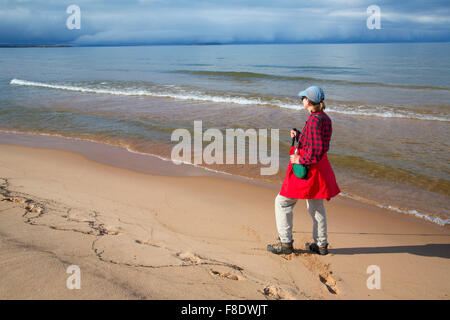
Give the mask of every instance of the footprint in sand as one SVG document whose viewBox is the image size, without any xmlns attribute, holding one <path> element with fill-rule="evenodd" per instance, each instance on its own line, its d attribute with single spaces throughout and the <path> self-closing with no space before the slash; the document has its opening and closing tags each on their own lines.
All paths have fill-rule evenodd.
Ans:
<svg viewBox="0 0 450 320">
<path fill-rule="evenodd" d="M 161 248 L 165 246 L 161 243 L 152 242 L 148 240 L 144 240 L 136 239 L 135 242 L 142 245 L 146 245 L 154 247 Z"/>
<path fill-rule="evenodd" d="M 233 280 L 238 280 L 236 281 L 244 280 L 245 278 L 241 276 L 234 274 L 230 272 L 223 272 L 211 269 L 210 272 L 213 275 L 228 279 Z"/>
<path fill-rule="evenodd" d="M 325 285 L 330 293 L 335 294 L 339 294 L 339 291 L 337 287 L 337 281 L 333 278 L 329 272 L 325 272 L 325 273 L 319 275 L 319 278 L 321 282 Z"/>
<path fill-rule="evenodd" d="M 41 206 L 35 203 L 32 202 L 28 204 L 25 209 L 29 212 L 35 213 L 39 214 L 43 212 L 44 208 Z"/>
<path fill-rule="evenodd" d="M 295 295 L 294 293 L 290 293 L 289 291 L 277 286 L 273 285 L 269 285 L 263 289 L 262 293 L 266 296 L 273 299 L 278 300 L 296 300 Z"/>
<path fill-rule="evenodd" d="M 303 252 L 298 255 L 303 258 L 302 260 L 305 264 L 307 268 L 317 276 L 318 275 L 320 281 L 325 285 L 329 292 L 336 295 L 339 294 L 339 290 L 337 287 L 337 280 L 332 276 L 332 272 L 330 269 L 330 264 L 324 263 L 321 259 L 322 257 L 315 254 L 312 254 L 308 252 Z M 303 238 L 301 242 L 310 242 L 310 239 Z"/>
<path fill-rule="evenodd" d="M 27 199 L 16 197 L 6 197 L 1 201 L 6 201 L 16 203 L 25 204 L 26 200 Z"/>
<path fill-rule="evenodd" d="M 67 215 L 63 216 L 63 217 L 73 221 L 80 222 L 89 222 L 93 223 L 96 221 L 94 215 L 93 217 L 92 213 L 72 208 L 71 208 L 67 211 Z"/>
<path fill-rule="evenodd" d="M 23 204 L 27 204 L 25 208 L 27 211 L 27 213 L 35 213 L 40 214 L 44 211 L 44 207 L 43 206 L 36 203 L 31 200 L 19 197 L 7 197 L 2 200 L 2 201 L 6 201 L 16 203 Z"/>
<path fill-rule="evenodd" d="M 100 233 L 102 234 L 113 235 L 117 235 L 121 233 L 121 228 L 119 227 L 104 225 L 100 225 L 99 228 Z"/>
<path fill-rule="evenodd" d="M 177 253 L 176 256 L 181 259 L 181 260 L 187 264 L 192 264 L 196 265 L 205 263 L 206 261 L 198 256 L 192 253 L 188 252 L 183 252 L 181 253 Z"/>
</svg>

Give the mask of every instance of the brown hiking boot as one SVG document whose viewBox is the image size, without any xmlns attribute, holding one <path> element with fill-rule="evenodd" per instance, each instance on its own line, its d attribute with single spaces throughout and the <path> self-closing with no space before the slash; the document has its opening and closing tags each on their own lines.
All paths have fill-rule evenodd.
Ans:
<svg viewBox="0 0 450 320">
<path fill-rule="evenodd" d="M 319 247 L 316 243 L 310 243 L 306 242 L 305 245 L 306 250 L 310 251 L 311 252 L 316 253 L 320 255 L 327 255 L 328 253 L 328 244 Z"/>
<path fill-rule="evenodd" d="M 289 243 L 282 243 L 281 241 L 275 244 L 271 244 L 267 245 L 267 250 L 275 254 L 285 254 L 287 255 L 293 253 L 293 241 Z"/>
</svg>

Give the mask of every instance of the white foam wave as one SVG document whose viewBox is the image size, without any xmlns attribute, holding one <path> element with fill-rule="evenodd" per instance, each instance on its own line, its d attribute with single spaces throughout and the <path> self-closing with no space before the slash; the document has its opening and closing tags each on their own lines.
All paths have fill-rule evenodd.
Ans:
<svg viewBox="0 0 450 320">
<path fill-rule="evenodd" d="M 128 147 L 126 147 L 127 152 L 148 156 L 153 156 L 158 158 L 161 160 L 165 161 L 169 161 L 175 164 L 182 164 L 189 165 L 206 170 L 207 171 L 232 176 L 230 173 L 222 171 L 212 169 L 207 167 L 201 166 L 198 165 L 188 161 L 174 161 L 171 159 L 154 154 L 146 153 L 137 151 L 132 149 Z"/>
<path fill-rule="evenodd" d="M 450 119 L 442 117 L 431 116 L 427 115 L 420 115 L 412 113 L 411 114 L 379 110 L 381 111 L 369 111 L 347 110 L 338 110 L 331 108 L 327 108 L 327 112 L 332 113 L 337 113 L 353 115 L 364 116 L 372 116 L 386 118 L 403 118 L 408 119 L 425 120 L 438 121 L 449 122 Z"/>
<path fill-rule="evenodd" d="M 339 195 L 343 197 L 362 202 L 371 204 L 375 204 L 377 207 L 400 213 L 414 216 L 442 226 L 450 224 L 450 219 L 446 219 L 428 214 L 422 213 L 416 210 L 402 209 L 394 206 L 388 205 L 383 205 L 370 200 L 365 199 L 360 197 L 341 192 Z"/>
<path fill-rule="evenodd" d="M 78 86 L 64 85 L 52 84 L 16 79 L 11 79 L 10 84 L 26 86 L 32 86 L 80 92 L 106 94 L 132 96 L 148 96 L 169 98 L 173 98 L 183 100 L 189 100 L 204 101 L 222 103 L 233 103 L 247 105 L 253 104 L 268 105 L 274 105 L 274 102 L 263 101 L 262 99 L 241 97 L 225 96 L 215 96 L 193 91 L 191 93 L 187 92 L 180 93 L 172 92 L 155 92 L 143 89 L 139 90 L 132 89 L 122 90 L 114 89 L 90 88 Z"/>
<path fill-rule="evenodd" d="M 88 93 L 105 94 L 127 96 L 146 96 L 184 100 L 220 103 L 230 103 L 244 105 L 256 105 L 273 106 L 295 110 L 304 109 L 293 99 L 291 103 L 276 99 L 247 97 L 243 96 L 223 95 L 212 95 L 195 89 L 187 90 L 171 85 L 164 86 L 164 89 L 159 88 L 153 91 L 148 89 L 135 89 L 131 88 L 125 89 L 88 87 L 80 86 L 55 84 L 16 79 L 11 79 L 10 84 L 16 85 L 41 87 L 55 89 Z M 422 120 L 439 121 L 449 122 L 450 118 L 419 114 L 412 112 L 399 112 L 387 111 L 386 108 L 380 108 L 374 107 L 369 110 L 363 110 L 358 107 L 338 106 L 340 107 L 328 107 L 326 112 L 345 114 L 359 116 L 370 116 L 386 118 L 398 118 Z"/>
<path fill-rule="evenodd" d="M 437 224 L 443 226 L 450 224 L 450 219 L 444 219 L 439 217 L 433 216 L 427 214 L 421 213 L 416 210 L 406 210 L 391 206 L 386 206 L 378 204 L 377 206 L 381 208 L 387 209 L 401 213 L 415 216 L 417 217 Z"/>
</svg>

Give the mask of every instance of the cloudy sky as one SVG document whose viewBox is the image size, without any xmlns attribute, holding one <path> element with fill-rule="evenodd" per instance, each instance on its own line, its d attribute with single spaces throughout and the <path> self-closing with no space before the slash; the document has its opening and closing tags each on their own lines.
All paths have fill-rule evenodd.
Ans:
<svg viewBox="0 0 450 320">
<path fill-rule="evenodd" d="M 444 0 L 291 0 L 112 0 L 0 0 L 0 44 L 44 44 L 67 43 L 77 45 L 114 45 L 159 44 L 244 43 L 337 42 L 379 42 L 402 41 L 450 41 L 450 0 Z M 372 5 L 377 5 L 381 11 L 381 29 L 369 30 L 366 23 L 369 16 L 366 9 Z M 71 4 L 80 7 L 81 17 L 80 29 L 69 30 L 65 24 L 70 15 L 66 11 Z"/>
</svg>

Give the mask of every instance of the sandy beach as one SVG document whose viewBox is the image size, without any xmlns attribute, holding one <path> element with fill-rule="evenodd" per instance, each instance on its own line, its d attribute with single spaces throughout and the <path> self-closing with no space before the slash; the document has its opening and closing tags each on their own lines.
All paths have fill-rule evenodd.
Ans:
<svg viewBox="0 0 450 320">
<path fill-rule="evenodd" d="M 276 188 L 212 175 L 198 176 L 156 175 L 98 162 L 73 151 L 0 144 L 0 299 L 449 299 L 450 259 L 449 229 L 409 216 L 397 214 L 339 197 L 327 203 L 330 254 L 326 256 L 311 255 L 304 251 L 304 242 L 311 240 L 312 221 L 303 202 L 299 202 L 294 211 L 294 255 L 279 256 L 266 252 L 266 245 L 275 241 L 277 236 L 274 218 L 274 199 L 278 192 Z M 74 264 L 81 272 L 80 289 L 68 290 L 66 283 L 70 275 L 66 270 Z M 368 266 L 379 266 L 381 289 L 368 289 Z M 168 172 L 177 170 L 173 163 L 154 158 Z"/>
</svg>

